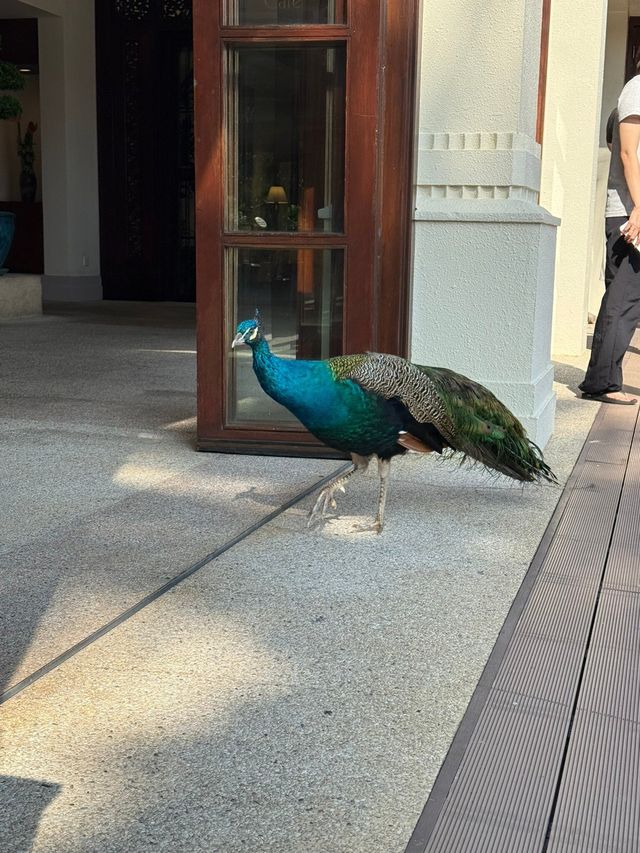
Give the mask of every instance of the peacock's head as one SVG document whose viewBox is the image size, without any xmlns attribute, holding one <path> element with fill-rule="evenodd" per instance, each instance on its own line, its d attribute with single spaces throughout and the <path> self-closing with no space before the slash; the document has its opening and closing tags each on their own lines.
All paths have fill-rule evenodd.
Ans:
<svg viewBox="0 0 640 853">
<path fill-rule="evenodd" d="M 241 321 L 237 327 L 237 333 L 232 342 L 232 349 L 241 344 L 245 343 L 252 347 L 257 343 L 261 336 L 260 331 L 260 319 L 257 311 L 254 319 Z"/>
</svg>

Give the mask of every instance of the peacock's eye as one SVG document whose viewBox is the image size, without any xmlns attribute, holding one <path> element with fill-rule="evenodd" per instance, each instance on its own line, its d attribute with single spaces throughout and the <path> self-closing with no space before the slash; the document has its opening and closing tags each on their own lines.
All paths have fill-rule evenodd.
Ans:
<svg viewBox="0 0 640 853">
<path fill-rule="evenodd" d="M 249 339 L 253 341 L 257 336 L 258 332 L 258 327 L 254 328 L 250 335 Z"/>
</svg>

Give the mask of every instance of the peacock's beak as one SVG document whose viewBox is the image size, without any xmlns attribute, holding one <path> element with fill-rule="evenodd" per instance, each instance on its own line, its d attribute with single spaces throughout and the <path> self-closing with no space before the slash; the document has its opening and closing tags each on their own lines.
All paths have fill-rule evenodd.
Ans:
<svg viewBox="0 0 640 853">
<path fill-rule="evenodd" d="M 242 333 L 238 333 L 232 342 L 231 347 L 233 350 L 237 346 L 242 344 L 246 342 L 245 340 L 246 332 Z"/>
</svg>

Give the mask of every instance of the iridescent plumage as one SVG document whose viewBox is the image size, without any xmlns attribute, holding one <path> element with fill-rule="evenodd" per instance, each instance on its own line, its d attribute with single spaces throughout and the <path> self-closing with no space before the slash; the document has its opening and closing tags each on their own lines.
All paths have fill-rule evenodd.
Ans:
<svg viewBox="0 0 640 853">
<path fill-rule="evenodd" d="M 252 349 L 254 371 L 264 391 L 292 412 L 310 432 L 330 447 L 351 453 L 354 468 L 325 487 L 312 511 L 310 523 L 322 517 L 329 506 L 335 506 L 334 494 L 354 472 L 365 469 L 371 457 L 378 456 L 381 483 L 378 512 L 373 529 L 382 530 L 389 459 L 410 450 L 441 453 L 449 448 L 519 481 L 556 480 L 536 445 L 528 439 L 521 423 L 488 389 L 451 370 L 416 365 L 398 356 L 374 353 L 341 356 L 321 361 L 281 359 L 272 354 L 255 318 L 239 324 L 233 346 L 246 342 Z"/>
</svg>

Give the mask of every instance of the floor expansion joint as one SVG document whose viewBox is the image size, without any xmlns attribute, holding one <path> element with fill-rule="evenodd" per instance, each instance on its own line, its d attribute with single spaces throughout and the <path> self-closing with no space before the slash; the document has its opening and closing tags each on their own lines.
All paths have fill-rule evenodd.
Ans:
<svg viewBox="0 0 640 853">
<path fill-rule="evenodd" d="M 350 462 L 341 466 L 326 476 L 307 487 L 266 515 L 190 566 L 144 597 L 111 620 L 0 694 L 0 705 L 4 704 L 43 677 L 49 674 L 71 658 L 109 633 L 181 583 L 206 566 L 315 491 L 326 484 L 339 474 L 350 467 Z"/>
</svg>

